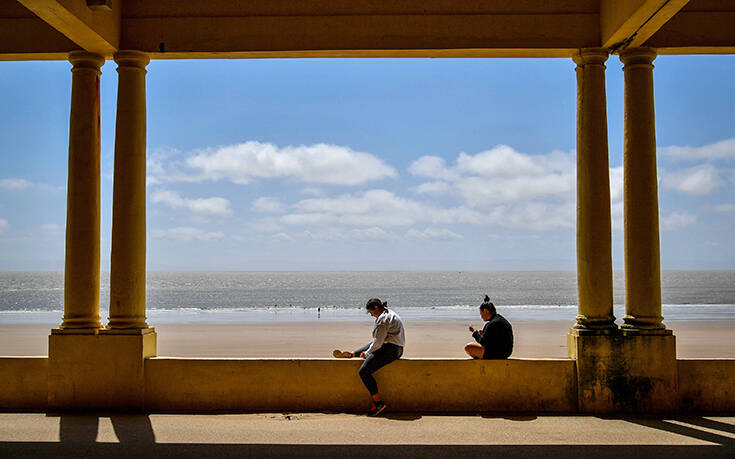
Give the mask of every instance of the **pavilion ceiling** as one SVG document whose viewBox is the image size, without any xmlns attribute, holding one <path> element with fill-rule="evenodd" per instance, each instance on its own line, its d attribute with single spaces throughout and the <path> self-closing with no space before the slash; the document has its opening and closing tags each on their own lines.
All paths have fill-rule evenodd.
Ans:
<svg viewBox="0 0 735 459">
<path fill-rule="evenodd" d="M 81 48 L 110 57 L 117 49 L 135 49 L 150 53 L 153 58 L 227 58 L 349 56 L 360 57 L 392 57 L 415 56 L 442 57 L 566 57 L 585 47 L 605 47 L 614 52 L 629 46 L 652 46 L 667 54 L 704 53 L 735 53 L 735 0 L 306 0 L 259 0 L 243 1 L 221 0 L 0 0 L 0 60 L 66 59 L 68 51 Z"/>
</svg>

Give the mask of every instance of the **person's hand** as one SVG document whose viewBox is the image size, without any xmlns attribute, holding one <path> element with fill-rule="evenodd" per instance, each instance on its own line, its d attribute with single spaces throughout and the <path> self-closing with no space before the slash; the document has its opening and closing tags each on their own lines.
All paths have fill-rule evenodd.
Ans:
<svg viewBox="0 0 735 459">
<path fill-rule="evenodd" d="M 477 330 L 471 325 L 469 326 L 469 330 L 472 334 L 473 333 Z"/>
<path fill-rule="evenodd" d="M 363 351 L 360 355 L 361 358 L 365 359 L 367 356 L 368 355 L 364 352 Z"/>
</svg>

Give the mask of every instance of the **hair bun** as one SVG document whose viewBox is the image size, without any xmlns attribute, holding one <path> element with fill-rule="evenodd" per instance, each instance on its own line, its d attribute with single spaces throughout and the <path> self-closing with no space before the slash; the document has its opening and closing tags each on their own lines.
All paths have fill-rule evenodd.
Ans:
<svg viewBox="0 0 735 459">
<path fill-rule="evenodd" d="M 487 295 L 485 295 L 484 300 L 484 302 L 489 302 L 490 300 L 489 296 Z"/>
</svg>

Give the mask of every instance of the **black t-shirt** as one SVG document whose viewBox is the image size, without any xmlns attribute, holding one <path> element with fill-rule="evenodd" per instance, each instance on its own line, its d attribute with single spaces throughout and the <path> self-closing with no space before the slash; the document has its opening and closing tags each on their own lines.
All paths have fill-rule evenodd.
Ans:
<svg viewBox="0 0 735 459">
<path fill-rule="evenodd" d="M 485 325 L 481 334 L 476 330 L 472 336 L 485 348 L 484 352 L 483 359 L 506 359 L 511 355 L 513 347 L 513 334 L 511 324 L 501 315 L 496 313 Z"/>
</svg>

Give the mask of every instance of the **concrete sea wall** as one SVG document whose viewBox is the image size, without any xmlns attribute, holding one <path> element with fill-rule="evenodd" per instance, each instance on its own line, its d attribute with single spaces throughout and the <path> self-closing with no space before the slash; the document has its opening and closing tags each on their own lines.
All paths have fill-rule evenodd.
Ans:
<svg viewBox="0 0 735 459">
<path fill-rule="evenodd" d="M 360 360 L 301 359 L 215 359 L 157 357 L 145 359 L 144 371 L 145 391 L 145 412 L 180 412 L 317 411 L 362 412 L 366 409 L 367 394 L 357 374 Z M 439 359 L 406 359 L 393 363 L 375 374 L 382 392 L 392 411 L 489 412 L 506 412 L 569 413 L 577 411 L 576 361 L 572 359 L 511 359 L 503 361 L 482 361 Z M 735 412 L 735 359 L 689 359 L 677 361 L 678 371 L 679 410 L 683 412 Z M 47 357 L 0 357 L 0 380 L 4 381 L 0 395 L 0 411 L 44 411 L 48 409 L 49 378 Z"/>
</svg>

